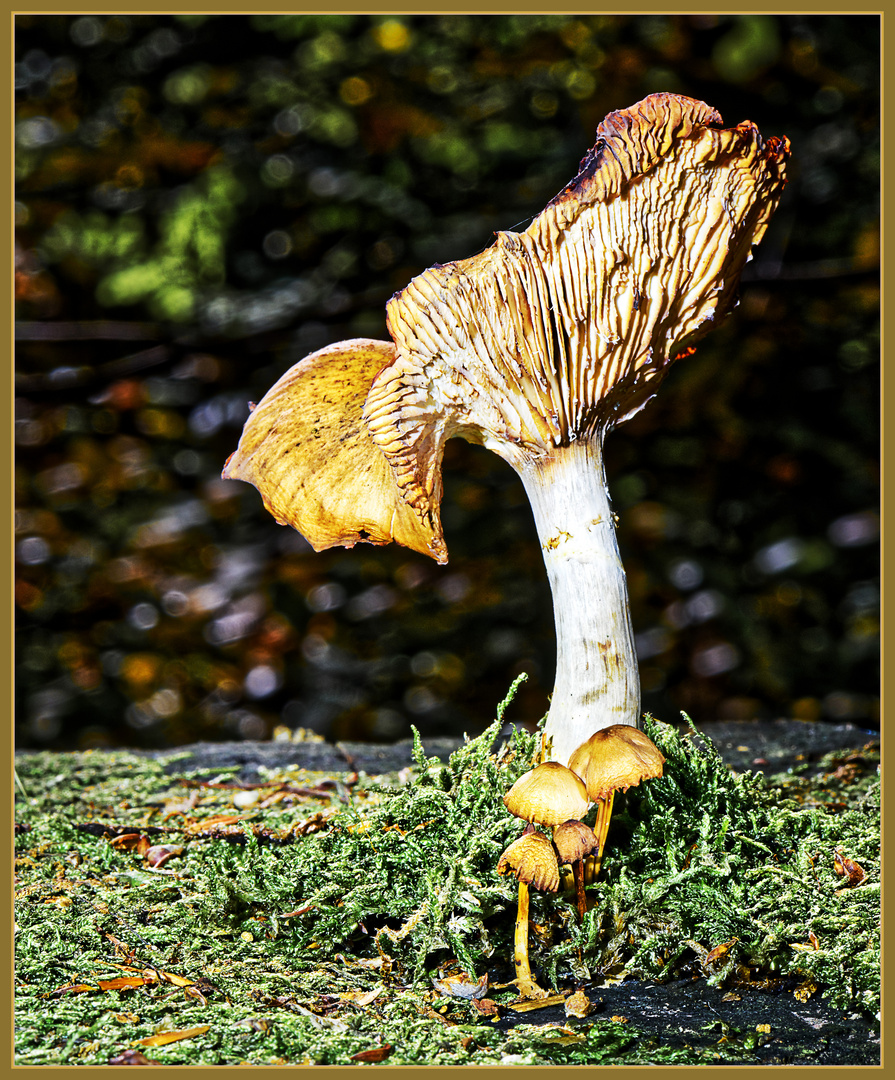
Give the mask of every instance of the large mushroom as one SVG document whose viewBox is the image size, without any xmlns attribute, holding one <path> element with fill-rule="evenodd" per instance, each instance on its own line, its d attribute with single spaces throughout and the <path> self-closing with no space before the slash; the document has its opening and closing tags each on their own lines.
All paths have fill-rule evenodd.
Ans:
<svg viewBox="0 0 895 1080">
<path fill-rule="evenodd" d="M 604 474 L 601 444 L 607 432 L 639 410 L 654 394 L 671 362 L 690 353 L 694 344 L 733 304 L 740 275 L 782 194 L 789 148 L 786 138 L 763 141 L 752 122 L 722 130 L 720 115 L 703 102 L 662 92 L 606 117 L 576 176 L 521 233 L 500 232 L 494 245 L 472 258 L 428 269 L 390 300 L 386 320 L 394 343 L 349 340 L 314 354 L 285 374 L 253 412 L 222 475 L 254 483 L 278 520 L 296 525 L 318 550 L 336 544 L 399 542 L 447 562 L 439 513 L 443 446 L 453 435 L 487 446 L 516 469 L 529 496 L 553 594 L 557 637 L 557 676 L 545 728 L 545 756 L 563 763 L 599 727 L 640 722 L 640 690 L 626 586 Z"/>
</svg>

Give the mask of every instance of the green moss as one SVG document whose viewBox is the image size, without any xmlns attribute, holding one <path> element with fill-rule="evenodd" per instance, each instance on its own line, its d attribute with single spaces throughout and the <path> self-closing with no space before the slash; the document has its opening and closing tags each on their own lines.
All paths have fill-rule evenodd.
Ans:
<svg viewBox="0 0 895 1080">
<path fill-rule="evenodd" d="M 236 808 L 233 789 L 169 777 L 157 763 L 124 753 L 35 754 L 17 761 L 23 791 L 17 792 L 17 1051 L 19 1064 L 103 1063 L 157 1031 L 209 1025 L 207 1032 L 143 1052 L 167 1064 L 346 1063 L 353 1055 L 388 1042 L 388 1064 L 692 1063 L 742 1059 L 752 1050 L 735 1033 L 695 1041 L 685 1049 L 657 1044 L 635 1024 L 587 1018 L 570 1033 L 532 1021 L 504 1031 L 464 1000 L 444 998 L 432 990 L 431 976 L 454 964 L 474 977 L 490 972 L 489 996 L 504 1004 L 513 997 L 510 968 L 516 884 L 495 874 L 500 851 L 522 831 L 500 798 L 535 758 L 539 737 L 521 731 L 493 754 L 500 718 L 479 738 L 465 743 L 446 764 L 427 758 L 418 739 L 410 777 L 388 776 L 318 789 L 321 777 L 294 771 L 271 777 L 254 807 Z M 553 984 L 620 973 L 662 980 L 695 970 L 732 989 L 783 979 L 819 988 L 827 1005 L 877 1011 L 879 999 L 879 785 L 869 751 L 844 773 L 831 759 L 826 777 L 733 775 L 713 750 L 649 718 L 645 728 L 667 757 L 665 777 L 631 790 L 617 801 L 602 874 L 590 890 L 597 903 L 580 928 L 566 898 L 534 893 L 533 920 L 551 929 L 552 942 L 532 936 L 532 961 Z M 156 870 L 112 833 L 130 830 L 183 850 Z M 140 972 L 159 973 L 130 990 L 99 989 L 97 982 Z M 860 886 L 836 873 L 835 850 L 864 868 Z M 281 798 L 284 784 L 307 791 Z M 229 812 L 239 823 L 212 822 Z M 374 1000 L 356 999 L 380 987 Z"/>
</svg>

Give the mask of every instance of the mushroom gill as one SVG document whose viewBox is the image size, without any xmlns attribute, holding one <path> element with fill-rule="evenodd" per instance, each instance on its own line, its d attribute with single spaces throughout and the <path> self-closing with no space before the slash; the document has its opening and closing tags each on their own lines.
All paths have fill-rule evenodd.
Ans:
<svg viewBox="0 0 895 1080">
<path fill-rule="evenodd" d="M 557 634 L 557 676 L 545 730 L 549 757 L 562 762 L 597 728 L 618 723 L 638 726 L 640 710 L 639 678 L 625 582 L 603 470 L 602 443 L 605 434 L 653 397 L 664 373 L 733 303 L 738 279 L 781 196 L 789 148 L 786 139 L 763 140 L 751 122 L 722 130 L 719 115 L 704 103 L 670 94 L 658 94 L 604 119 L 576 177 L 521 234 L 502 232 L 494 245 L 474 258 L 428 269 L 389 301 L 386 317 L 399 355 L 372 383 L 364 411 L 371 435 L 393 467 L 400 487 L 423 521 L 434 521 L 441 490 L 440 465 L 445 439 L 455 435 L 483 444 L 510 463 L 520 476 L 531 503 L 553 594 Z"/>
</svg>

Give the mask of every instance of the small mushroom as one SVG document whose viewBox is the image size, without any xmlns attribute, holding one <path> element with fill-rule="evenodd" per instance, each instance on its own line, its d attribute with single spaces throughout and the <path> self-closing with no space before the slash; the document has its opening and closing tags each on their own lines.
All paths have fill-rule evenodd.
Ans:
<svg viewBox="0 0 895 1080">
<path fill-rule="evenodd" d="M 518 881 L 518 905 L 514 937 L 514 962 L 516 973 L 516 983 L 521 998 L 545 998 L 548 992 L 538 986 L 531 973 L 528 948 L 529 918 L 529 885 L 544 891 L 557 891 L 559 887 L 559 867 L 555 850 L 549 839 L 544 834 L 537 831 L 528 831 L 507 847 L 499 859 L 497 870 L 501 874 L 513 873 Z"/>
<path fill-rule="evenodd" d="M 760 240 L 784 188 L 788 140 L 762 137 L 750 121 L 723 130 L 719 113 L 701 101 L 661 92 L 605 118 L 576 176 L 521 233 L 500 232 L 494 245 L 469 259 L 429 268 L 397 293 L 387 305 L 387 326 L 394 342 L 346 341 L 307 358 L 285 375 L 254 410 L 222 475 L 254 483 L 278 520 L 296 525 L 316 548 L 393 540 L 447 562 L 440 518 L 444 442 L 455 436 L 486 446 L 515 468 L 529 497 L 553 594 L 557 637 L 556 681 L 545 728 L 546 756 L 563 764 L 596 727 L 640 723 L 640 688 L 627 591 L 604 474 L 602 447 L 605 434 L 646 405 L 666 373 L 733 306 L 741 271 Z"/>
<path fill-rule="evenodd" d="M 584 783 L 573 771 L 557 762 L 551 761 L 542 763 L 519 778 L 504 797 L 504 804 L 513 815 L 533 823 L 555 827 L 566 820 L 583 817 L 588 807 L 588 799 Z"/>
<path fill-rule="evenodd" d="M 589 799 L 597 803 L 597 815 L 594 830 L 598 843 L 596 856 L 588 863 L 586 877 L 590 880 L 598 873 L 610 821 L 615 792 L 636 786 L 643 780 L 659 777 L 663 774 L 664 757 L 649 737 L 639 729 L 622 723 L 598 730 L 572 753 L 568 767 L 583 780 Z"/>
<path fill-rule="evenodd" d="M 525 833 L 512 843 L 501 855 L 498 865 L 498 873 L 505 874 L 513 872 L 518 879 L 542 891 L 556 892 L 559 887 L 559 866 L 556 852 L 547 836 L 542 832 L 535 830 Z"/>
<path fill-rule="evenodd" d="M 575 882 L 577 905 L 580 919 L 583 920 L 587 909 L 584 888 L 584 859 L 599 848 L 599 841 L 593 830 L 581 820 L 569 820 L 557 826 L 553 831 L 553 843 L 556 849 L 560 864 L 572 864 Z"/>
</svg>

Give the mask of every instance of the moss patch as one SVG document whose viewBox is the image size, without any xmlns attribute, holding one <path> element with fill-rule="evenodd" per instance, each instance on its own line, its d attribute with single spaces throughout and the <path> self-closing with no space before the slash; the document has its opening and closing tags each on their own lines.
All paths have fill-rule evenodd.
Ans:
<svg viewBox="0 0 895 1080">
<path fill-rule="evenodd" d="M 224 772 L 213 781 L 166 775 L 159 764 L 124 753 L 38 754 L 18 759 L 17 826 L 17 1060 L 19 1064 L 103 1064 L 139 1055 L 166 1064 L 350 1063 L 353 1059 L 401 1064 L 690 1063 L 752 1060 L 747 1042 L 726 1029 L 674 1046 L 641 1032 L 632 1011 L 624 1024 L 601 1015 L 544 1024 L 534 1011 L 507 1025 L 516 888 L 495 872 L 500 852 L 523 828 L 503 807 L 502 796 L 534 760 L 539 738 L 521 732 L 492 754 L 499 721 L 443 764 L 416 745 L 414 769 L 381 777 L 279 771 L 258 787 L 243 788 Z M 667 757 L 665 775 L 618 798 L 601 877 L 589 890 L 596 904 L 579 927 L 571 897 L 533 894 L 531 958 L 543 981 L 561 989 L 633 978 L 664 981 L 696 973 L 733 994 L 768 988 L 874 1015 L 879 1007 L 879 786 L 874 749 L 828 758 L 820 778 L 794 774 L 772 778 L 732 773 L 711 748 L 648 718 L 644 727 Z M 445 978 L 461 971 L 471 982 L 488 975 L 486 999 L 444 994 Z"/>
</svg>

